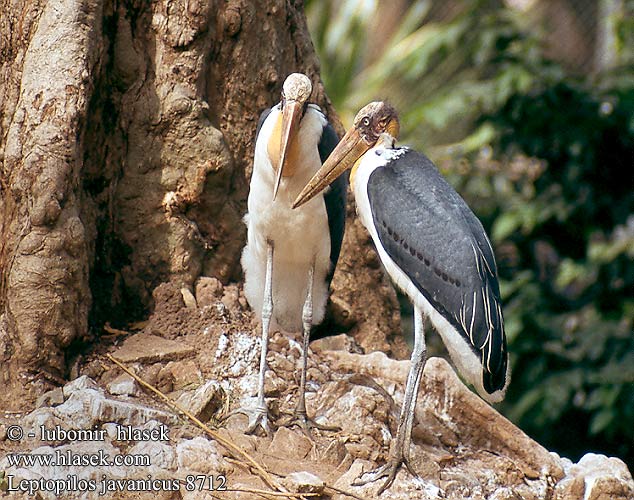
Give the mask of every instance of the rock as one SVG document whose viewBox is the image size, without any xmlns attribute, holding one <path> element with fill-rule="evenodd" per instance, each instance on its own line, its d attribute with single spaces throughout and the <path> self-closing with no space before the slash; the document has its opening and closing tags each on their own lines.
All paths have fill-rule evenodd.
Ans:
<svg viewBox="0 0 634 500">
<path fill-rule="evenodd" d="M 20 424 L 26 436 L 30 434 L 36 439 L 32 440 L 36 443 L 41 443 L 40 438 L 40 428 L 43 426 L 48 429 L 53 429 L 59 426 L 65 429 L 69 427 L 64 420 L 56 415 L 56 409 L 61 407 L 64 405 L 61 405 L 56 408 L 45 407 L 39 408 L 30 413 L 23 418 Z M 79 428 L 79 426 L 74 426 L 74 428 Z"/>
<path fill-rule="evenodd" d="M 239 294 L 238 290 L 234 287 L 226 287 L 222 296 L 221 299 L 222 304 L 230 311 L 239 311 L 241 308 L 239 301 Z"/>
<path fill-rule="evenodd" d="M 497 490 L 490 496 L 488 500 L 517 500 L 518 496 L 509 488 L 504 487 Z"/>
<path fill-rule="evenodd" d="M 381 446 L 389 443 L 390 431 L 385 422 L 389 421 L 390 409 L 388 403 L 382 395 L 375 390 L 364 386 L 353 384 L 344 379 L 337 382 L 329 382 L 323 386 L 314 399 L 315 419 L 319 424 L 338 427 L 345 430 L 346 435 L 351 436 L 351 442 L 345 446 L 354 456 L 362 457 L 376 456 L 381 450 Z"/>
<path fill-rule="evenodd" d="M 307 471 L 301 471 L 299 472 L 294 472 L 289 474 L 282 480 L 282 484 L 289 489 L 290 492 L 297 493 L 309 493 L 321 495 L 325 488 L 325 482 L 320 478 L 314 474 Z"/>
<path fill-rule="evenodd" d="M 143 441 L 137 443 L 128 450 L 128 455 L 146 455 L 151 457 L 151 464 L 153 468 L 165 470 L 174 471 L 177 469 L 177 459 L 175 447 L 168 443 L 153 441 Z"/>
<path fill-rule="evenodd" d="M 224 397 L 224 391 L 216 381 L 211 380 L 206 383 L 194 391 L 189 391 L 183 394 L 178 398 L 177 403 L 203 422 L 207 422 L 222 406 Z"/>
<path fill-rule="evenodd" d="M 195 290 L 196 300 L 200 308 L 214 304 L 219 300 L 223 293 L 224 288 L 220 280 L 210 277 L 202 276 L 196 281 Z"/>
<path fill-rule="evenodd" d="M 439 420 L 454 432 L 462 445 L 468 445 L 478 449 L 485 449 L 504 457 L 511 457 L 515 464 L 528 479 L 547 478 L 551 481 L 557 481 L 565 475 L 560 463 L 546 450 L 464 385 L 447 362 L 441 358 L 430 358 L 426 364 L 416 411 L 416 416 L 419 422 L 427 422 L 426 415 Z"/>
<path fill-rule="evenodd" d="M 172 392 L 174 389 L 174 376 L 171 369 L 164 365 L 159 371 L 157 375 L 156 385 L 157 389 L 165 394 Z"/>
<path fill-rule="evenodd" d="M 280 427 L 275 433 L 273 438 L 266 452 L 269 455 L 275 457 L 283 457 L 291 460 L 296 459 L 301 460 L 307 457 L 313 446 L 312 442 L 305 436 L 299 432 L 295 432 L 285 427 Z"/>
<path fill-rule="evenodd" d="M 51 409 L 45 409 L 51 412 L 53 417 L 62 421 L 62 428 L 89 429 L 101 423 L 112 422 L 135 426 L 140 426 L 151 420 L 156 420 L 166 424 L 177 422 L 177 417 L 173 414 L 146 406 L 136 402 L 121 401 L 104 397 L 103 391 L 92 389 L 85 389 L 81 391 L 73 392 L 63 404 Z M 33 412 L 24 418 L 25 427 L 31 426 L 35 429 L 39 429 L 38 422 L 33 421 L 38 412 Z"/>
<path fill-rule="evenodd" d="M 89 389 L 100 390 L 98 386 L 94 380 L 85 375 L 83 375 L 66 384 L 63 388 L 63 394 L 65 398 L 69 398 L 72 393 L 81 391 L 85 389 Z"/>
<path fill-rule="evenodd" d="M 342 351 L 354 353 L 360 353 L 362 352 L 361 348 L 352 337 L 346 334 L 340 334 L 340 335 L 324 337 L 315 341 L 311 342 L 310 346 L 315 352 L 332 351 Z"/>
<path fill-rule="evenodd" d="M 124 363 L 136 362 L 151 363 L 162 361 L 177 360 L 182 359 L 195 354 L 195 348 L 180 342 L 145 333 L 139 333 L 126 339 L 114 354 L 115 358 Z"/>
<path fill-rule="evenodd" d="M 333 437 L 325 446 L 318 446 L 317 456 L 319 461 L 325 463 L 338 467 L 346 460 L 349 454 L 345 446 L 345 440 L 342 438 Z"/>
<path fill-rule="evenodd" d="M 148 366 L 143 366 L 142 370 L 140 375 L 143 380 L 147 382 L 147 383 L 156 387 L 158 384 L 158 379 L 160 371 L 163 367 L 159 364 L 153 364 Z"/>
<path fill-rule="evenodd" d="M 406 380 L 409 369 L 409 360 L 398 361 L 390 358 L 383 352 L 377 351 L 367 354 L 355 354 L 338 350 L 334 350 L 323 353 L 331 363 L 333 369 L 349 373 L 362 373 L 374 377 L 401 383 Z"/>
<path fill-rule="evenodd" d="M 351 329 L 355 324 L 355 320 L 352 306 L 347 302 L 337 295 L 335 294 L 330 297 L 330 311 L 332 315 L 333 322 L 346 330 Z"/>
<path fill-rule="evenodd" d="M 126 373 L 122 373 L 107 385 L 107 388 L 110 393 L 114 395 L 122 395 L 131 396 L 140 394 L 142 392 L 135 379 Z"/>
<path fill-rule="evenodd" d="M 12 475 L 14 484 L 18 484 L 20 480 L 65 480 L 69 477 L 75 477 L 79 480 L 93 481 L 99 486 L 103 475 L 113 479 L 122 479 L 130 476 L 135 473 L 140 475 L 136 468 L 111 465 L 105 466 L 100 465 L 87 467 L 78 465 L 64 465 L 60 464 L 45 466 L 40 461 L 27 468 L 9 466 L 5 459 L 0 462 L 0 469 L 6 471 L 7 475 Z M 33 455 L 47 455 L 55 457 L 56 452 L 63 456 L 70 453 L 85 456 L 94 456 L 105 455 L 112 457 L 121 452 L 109 442 L 93 441 L 78 441 L 73 443 L 56 447 L 42 446 L 31 451 Z M 57 496 L 54 491 L 40 490 L 37 497 L 47 500 L 55 500 L 59 498 L 72 499 L 97 499 L 99 488 L 94 492 L 83 492 L 63 491 Z"/>
<path fill-rule="evenodd" d="M 574 500 L 583 498 L 585 500 L 630 500 L 634 498 L 634 481 L 626 465 L 620 459 L 592 453 L 588 453 L 582 457 L 577 464 L 566 464 L 566 476 L 556 485 L 555 490 L 554 500 Z"/>
<path fill-rule="evenodd" d="M 486 449 L 505 457 L 513 457 L 513 461 L 528 479 L 547 478 L 554 482 L 563 477 L 564 473 L 561 465 L 549 452 L 534 441 L 465 386 L 459 379 L 449 364 L 441 358 L 430 358 L 426 363 L 416 408 L 416 420 L 428 427 L 446 435 L 450 442 L 443 444 L 470 446 L 479 449 Z M 402 389 L 409 369 L 409 361 L 397 361 L 389 359 L 385 354 L 377 352 L 367 355 L 352 354 L 340 351 L 330 351 L 325 353 L 332 361 L 335 368 L 356 373 L 361 373 L 380 379 L 398 381 Z M 334 400 L 333 405 L 342 404 Z"/>
<path fill-rule="evenodd" d="M 226 473 L 229 469 L 228 463 L 224 460 L 215 443 L 199 436 L 190 440 L 186 440 L 179 443 L 176 447 L 177 461 L 179 470 L 205 474 L 219 474 Z"/>
<path fill-rule="evenodd" d="M 165 366 L 165 370 L 171 374 L 172 387 L 169 392 L 185 389 L 190 389 L 199 386 L 204 380 L 201 372 L 195 361 L 191 360 L 184 360 L 182 361 L 178 361 L 170 362 Z M 163 378 L 167 375 L 163 374 Z"/>
<path fill-rule="evenodd" d="M 64 402 L 64 395 L 62 387 L 58 387 L 41 395 L 36 402 L 36 407 L 40 408 L 46 406 L 56 406 Z"/>
<path fill-rule="evenodd" d="M 244 426 L 240 426 L 239 430 L 226 427 L 218 429 L 218 434 L 224 439 L 233 443 L 247 453 L 252 453 L 256 450 L 256 446 L 258 439 L 255 435 L 244 434 Z"/>
<path fill-rule="evenodd" d="M 244 434 L 246 417 L 228 419 L 218 431 L 219 442 L 203 435 L 203 431 L 168 412 L 162 402 L 143 395 L 143 405 L 133 395 L 125 398 L 112 396 L 88 377 L 81 377 L 63 387 L 64 402 L 53 407 L 42 407 L 23 417 L 4 412 L 0 432 L 1 441 L 10 421 L 38 434 L 39 427 L 105 430 L 105 441 L 38 443 L 38 439 L 23 439 L 19 452 L 48 453 L 59 451 L 88 454 L 102 450 L 107 453 L 150 458 L 151 465 L 96 470 L 112 479 L 185 478 L 189 475 L 217 479 L 220 474 L 226 475 L 228 488 L 244 490 L 218 495 L 213 492 L 185 491 L 183 481 L 179 492 L 123 492 L 108 496 L 122 500 L 202 500 L 222 497 L 249 500 L 255 498 L 254 490 L 267 488 L 242 457 L 228 459 L 231 447 L 218 444 L 226 439 L 253 457 L 290 490 L 315 492 L 336 500 L 351 498 L 324 487 L 323 482 L 364 498 L 374 498 L 384 479 L 361 487 L 351 485 L 363 471 L 371 471 L 386 462 L 402 399 L 409 361 L 395 361 L 380 353 L 361 355 L 349 352 L 350 338 L 342 337 L 311 345 L 307 401 L 309 414 L 320 423 L 342 427 L 338 433 L 313 431 L 313 442 L 299 430 L 280 427 L 272 438 Z M 546 451 L 464 386 L 444 360 L 429 359 L 421 384 L 409 453 L 411 467 L 421 479 L 412 476 L 405 466 L 398 472 L 395 482 L 379 499 L 384 500 L 434 499 L 457 500 L 632 500 L 634 493 L 631 475 L 621 460 L 588 454 L 576 464 Z M 143 334 L 135 347 L 142 353 L 135 360 L 149 359 L 144 349 L 149 348 L 153 357 L 165 359 L 151 366 L 143 364 L 141 374 L 160 388 L 177 389 L 182 403 L 205 420 L 223 398 L 220 386 L 234 406 L 255 407 L 259 367 L 259 328 L 250 315 L 232 310 L 221 316 L 213 305 L 193 312 L 181 305 L 176 314 L 198 321 L 185 333 L 182 320 L 175 316 L 159 317 L 155 325 L 169 325 L 174 335 L 196 346 L 195 357 L 183 359 L 151 351 L 165 339 Z M 300 351 L 298 341 L 273 331 L 265 387 L 272 421 L 278 425 L 287 420 L 280 415 L 293 410 L 297 401 L 297 369 Z M 169 440 L 128 442 L 116 440 L 120 424 L 143 430 L 169 424 Z M 24 470 L 23 477 L 51 479 L 67 473 L 93 477 L 94 467 Z M 127 380 L 112 366 L 109 374 L 99 372 L 99 381 L 113 391 L 116 384 Z M 88 499 L 105 498 L 75 491 L 54 496 L 45 492 L 40 498 Z M 181 304 L 180 286 L 166 289 L 173 301 Z M 17 472 L 0 453 L 0 471 Z M 17 447 L 6 440 L 0 443 L 7 450 Z M 239 289 L 232 284 L 224 292 Z M 173 347 L 182 343 L 166 341 Z"/>
<path fill-rule="evenodd" d="M 186 307 L 192 309 L 197 309 L 198 305 L 197 304 L 196 299 L 193 294 L 189 289 L 185 288 L 180 289 L 183 300 L 183 301 Z"/>
</svg>

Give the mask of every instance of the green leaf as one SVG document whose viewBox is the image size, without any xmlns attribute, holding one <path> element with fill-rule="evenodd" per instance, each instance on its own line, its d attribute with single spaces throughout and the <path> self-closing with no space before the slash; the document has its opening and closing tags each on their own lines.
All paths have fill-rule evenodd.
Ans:
<svg viewBox="0 0 634 500">
<path fill-rule="evenodd" d="M 499 216 L 494 223 L 491 236 L 494 242 L 499 242 L 507 238 L 521 226 L 523 221 L 520 215 L 515 212 L 508 211 Z"/>
<path fill-rule="evenodd" d="M 593 416 L 590 426 L 589 431 L 591 435 L 596 435 L 600 433 L 612 425 L 616 417 L 616 414 L 614 410 L 610 408 L 605 408 Z"/>
</svg>

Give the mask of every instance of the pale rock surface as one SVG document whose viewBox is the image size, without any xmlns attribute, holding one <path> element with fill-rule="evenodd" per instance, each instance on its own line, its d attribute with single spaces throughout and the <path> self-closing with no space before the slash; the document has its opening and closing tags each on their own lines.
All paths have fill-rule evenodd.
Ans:
<svg viewBox="0 0 634 500">
<path fill-rule="evenodd" d="M 38 398 L 36 402 L 36 407 L 55 406 L 61 404 L 64 400 L 64 396 L 62 388 L 59 387 L 47 392 Z"/>
<path fill-rule="evenodd" d="M 191 309 L 195 309 L 198 307 L 196 299 L 191 291 L 187 288 L 184 287 L 180 289 L 185 306 Z"/>
<path fill-rule="evenodd" d="M 141 391 L 137 383 L 130 375 L 123 373 L 116 378 L 107 385 L 107 388 L 110 394 L 117 395 L 132 396 L 140 394 Z"/>
<path fill-rule="evenodd" d="M 194 388 L 204 383 L 205 381 L 196 363 L 188 359 L 177 361 L 170 361 L 159 373 L 159 377 L 168 378 L 172 383 L 172 390 L 186 390 Z"/>
<path fill-rule="evenodd" d="M 621 460 L 588 453 L 576 464 L 547 451 L 463 385 L 446 361 L 431 357 L 426 366 L 418 397 L 410 456 L 417 478 L 404 469 L 400 470 L 393 485 L 381 496 L 381 500 L 518 500 L 633 500 L 634 483 L 630 472 Z M 108 396 L 100 384 L 83 375 L 63 387 L 64 402 L 56 406 L 37 408 L 20 421 L 26 433 L 40 427 L 71 429 L 105 429 L 106 440 L 84 442 L 23 440 L 19 452 L 46 453 L 64 452 L 121 454 L 151 457 L 149 466 L 108 467 L 106 471 L 96 467 L 10 467 L 6 456 L 0 459 L 0 470 L 18 478 L 62 478 L 71 473 L 84 478 L 145 478 L 180 479 L 180 492 L 159 491 L 152 494 L 127 491 L 104 497 L 73 493 L 60 497 L 70 499 L 115 498 L 119 500 L 215 499 L 252 500 L 256 490 L 267 490 L 266 485 L 244 465 L 244 457 L 228 459 L 230 452 L 200 429 L 192 426 L 155 399 L 149 400 L 144 392 L 135 396 Z M 218 432 L 278 476 L 288 491 L 321 491 L 333 500 L 351 498 L 337 491 L 346 491 L 360 498 L 373 498 L 382 481 L 360 486 L 352 486 L 359 476 L 385 462 L 395 429 L 409 365 L 407 361 L 395 361 L 380 353 L 365 355 L 348 352 L 346 339 L 340 339 L 309 354 L 308 414 L 322 424 L 341 428 L 336 432 L 313 431 L 312 441 L 299 429 L 280 426 L 272 437 L 244 435 L 245 418 L 231 417 Z M 190 381 L 208 380 L 195 389 L 179 393 L 182 404 L 213 421 L 220 415 L 215 411 L 229 401 L 232 409 L 252 399 L 257 378 L 259 338 L 220 321 L 215 330 L 198 338 L 198 350 L 187 355 L 177 348 L 178 361 L 165 359 L 153 372 L 158 382 L 163 372 L 170 374 L 173 385 L 176 372 L 196 374 Z M 275 333 L 271 339 L 267 393 L 274 423 L 281 424 L 294 409 L 297 401 L 297 368 L 301 353 L 295 339 Z M 168 441 L 117 442 L 117 425 L 149 430 L 165 426 L 170 430 Z M 186 491 L 187 475 L 225 476 L 230 492 Z M 135 369 L 143 370 L 143 359 L 156 359 L 155 345 L 135 345 Z M 193 344 L 179 339 L 171 342 L 184 346 Z M 115 381 L 114 371 L 102 380 Z M 45 492 L 42 499 L 57 498 Z"/>
<path fill-rule="evenodd" d="M 290 492 L 299 493 L 305 493 L 322 494 L 325 487 L 325 482 L 316 475 L 306 471 L 299 471 L 287 475 L 281 483 L 288 488 Z"/>
<path fill-rule="evenodd" d="M 275 433 L 271 442 L 266 451 L 268 455 L 276 457 L 283 457 L 290 460 L 294 459 L 301 460 L 306 458 L 311 450 L 313 445 L 311 441 L 304 435 L 293 431 L 285 427 L 280 427 Z"/>
<path fill-rule="evenodd" d="M 226 473 L 231 468 L 229 464 L 223 460 L 223 457 L 215 443 L 205 438 L 199 436 L 189 440 L 184 440 L 177 444 L 176 449 L 177 461 L 179 470 L 184 470 L 190 473 L 207 474 L 209 475 Z"/>
<path fill-rule="evenodd" d="M 573 464 L 569 461 L 564 460 L 566 475 L 556 486 L 554 500 L 575 500 L 579 498 L 586 500 L 634 500 L 634 482 L 625 464 L 617 458 L 592 453 L 588 453 L 581 458 L 577 464 Z"/>
<path fill-rule="evenodd" d="M 123 343 L 120 348 L 115 351 L 114 357 L 120 361 L 125 363 L 134 362 L 150 362 L 165 361 L 181 359 L 190 355 L 194 352 L 194 348 L 184 343 L 145 333 L 140 333 L 126 339 Z"/>
<path fill-rule="evenodd" d="M 224 392 L 219 383 L 213 380 L 209 380 L 201 386 L 195 390 L 183 393 L 177 400 L 177 404 L 202 421 L 207 422 L 218 410 L 222 405 Z"/>
</svg>

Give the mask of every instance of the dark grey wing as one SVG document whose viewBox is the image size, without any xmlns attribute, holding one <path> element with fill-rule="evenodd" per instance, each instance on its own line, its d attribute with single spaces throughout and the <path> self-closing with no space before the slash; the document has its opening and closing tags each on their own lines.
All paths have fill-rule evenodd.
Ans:
<svg viewBox="0 0 634 500">
<path fill-rule="evenodd" d="M 269 116 L 272 111 L 273 108 L 267 108 L 261 113 L 259 118 L 258 121 L 256 131 L 256 143 L 262 126 L 267 117 Z"/>
<path fill-rule="evenodd" d="M 324 197 L 327 213 L 330 233 L 331 249 L 330 257 L 331 265 L 331 270 L 327 277 L 328 284 L 331 280 L 340 254 L 345 228 L 346 207 L 348 180 L 348 171 L 333 181 L 330 185 L 330 189 L 325 193 Z M 322 164 L 328 157 L 339 141 L 339 139 L 333 127 L 328 123 L 324 129 L 318 147 L 319 153 Z"/>
<path fill-rule="evenodd" d="M 464 201 L 441 175 L 431 161 L 423 154 L 405 149 L 403 154 L 383 167 L 377 168 L 370 176 L 368 182 L 368 196 L 379 238 L 389 256 L 413 282 L 420 292 L 456 329 L 481 359 L 483 368 L 483 387 L 491 394 L 505 385 L 507 359 L 506 344 L 495 261 L 488 238 L 480 222 Z"/>
</svg>

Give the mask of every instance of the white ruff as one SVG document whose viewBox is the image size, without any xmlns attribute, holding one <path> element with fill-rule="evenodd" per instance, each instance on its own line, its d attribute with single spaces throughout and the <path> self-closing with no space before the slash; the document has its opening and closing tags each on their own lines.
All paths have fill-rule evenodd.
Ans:
<svg viewBox="0 0 634 500">
<path fill-rule="evenodd" d="M 272 328 L 278 326 L 287 331 L 302 331 L 302 309 L 306 297 L 309 268 L 315 258 L 315 269 L 313 291 L 313 324 L 319 324 L 323 319 L 328 293 L 326 278 L 330 268 L 330 242 L 327 213 L 322 193 L 301 207 L 292 210 L 291 204 L 304 186 L 321 166 L 318 145 L 326 120 L 317 106 L 309 105 L 301 122 L 299 131 L 295 140 L 299 141 L 303 163 L 297 166 L 295 176 L 282 178 L 276 200 L 272 201 L 275 172 L 268 155 L 267 144 L 275 123 L 280 113 L 278 107 L 273 109 L 263 124 L 257 139 L 248 203 L 248 211 L 244 219 L 248 229 L 247 242 L 242 255 L 241 262 L 245 275 L 245 295 L 252 309 L 260 317 L 262 309 L 265 276 L 267 240 L 273 241 L 274 247 L 273 272 L 273 309 Z"/>
</svg>

